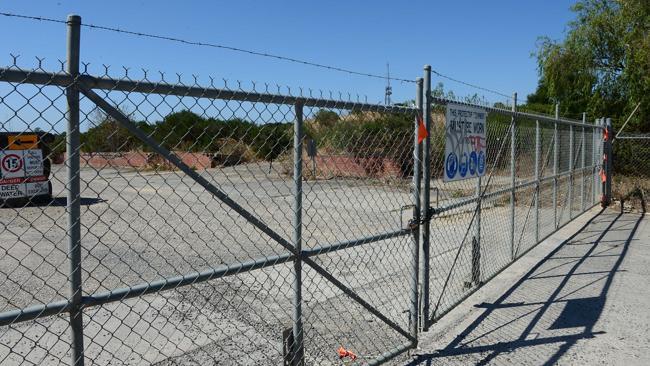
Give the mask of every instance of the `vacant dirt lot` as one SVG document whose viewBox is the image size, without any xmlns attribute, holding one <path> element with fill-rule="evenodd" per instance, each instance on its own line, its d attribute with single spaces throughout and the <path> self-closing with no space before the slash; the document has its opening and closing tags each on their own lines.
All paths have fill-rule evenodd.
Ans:
<svg viewBox="0 0 650 366">
<path fill-rule="evenodd" d="M 82 238 L 84 295 L 100 293 L 161 279 L 286 253 L 284 249 L 182 173 L 87 167 L 82 169 Z M 292 266 L 288 263 L 84 310 L 86 358 L 96 365 L 157 363 L 170 364 L 279 364 L 282 358 L 282 330 L 291 326 Z M 0 248 L 0 312 L 63 299 L 68 296 L 68 272 L 65 200 L 65 169 L 55 165 L 53 180 L 55 200 L 48 207 L 0 208 Z M 405 228 L 411 216 L 412 197 L 408 180 L 333 179 L 303 182 L 303 248 L 314 248 Z M 367 362 L 407 341 L 306 265 L 303 288 L 305 343 L 308 361 L 315 364 L 339 364 L 335 351 L 341 344 L 354 350 Z M 407 235 L 313 257 L 317 262 L 391 320 L 408 330 L 412 237 Z M 472 237 L 475 233 L 472 204 L 441 215 L 431 222 L 431 309 L 446 310 L 471 289 Z M 201 174 L 290 242 L 293 232 L 292 181 L 275 166 L 265 163 L 204 170 Z M 0 361 L 4 364 L 68 364 L 70 339 L 66 313 L 62 315 L 0 328 Z M 483 279 L 492 275 L 509 261 L 513 250 L 508 239 L 509 207 L 507 198 L 497 196 L 484 204 L 482 215 L 481 267 Z M 531 188 L 517 191 L 515 253 L 519 255 L 532 245 Z M 437 206 L 472 197 L 474 182 L 466 181 L 439 192 Z M 540 209 L 541 237 L 549 234 L 552 220 L 549 185 L 542 188 Z M 456 256 L 458 257 L 444 297 L 438 298 Z M 568 221 L 569 211 L 562 207 L 559 212 L 561 222 Z M 574 195 L 574 216 L 580 208 Z M 560 201 L 566 198 L 566 191 L 560 191 Z"/>
</svg>

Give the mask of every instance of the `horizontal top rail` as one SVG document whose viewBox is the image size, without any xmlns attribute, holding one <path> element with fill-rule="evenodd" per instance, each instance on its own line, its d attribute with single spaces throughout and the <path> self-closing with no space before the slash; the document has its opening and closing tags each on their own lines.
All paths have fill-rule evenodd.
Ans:
<svg viewBox="0 0 650 366">
<path fill-rule="evenodd" d="M 581 121 L 563 118 L 556 119 L 552 116 L 518 111 L 513 111 L 509 109 L 479 105 L 470 103 L 450 100 L 445 98 L 435 97 L 431 97 L 431 102 L 437 105 L 457 104 L 479 108 L 481 108 L 489 112 L 497 113 L 508 116 L 528 118 L 546 122 L 550 122 L 585 127 L 602 129 L 604 127 L 594 124 L 585 123 Z"/>
<path fill-rule="evenodd" d="M 614 140 L 614 141 L 617 139 L 633 139 L 646 140 L 650 140 L 650 134 L 625 134 L 627 135 L 616 136 Z"/>
<path fill-rule="evenodd" d="M 91 89 L 155 94 L 214 99 L 293 105 L 299 102 L 304 106 L 313 107 L 387 112 L 396 113 L 412 113 L 416 111 L 414 107 L 383 105 L 367 103 L 358 101 L 326 99 L 312 97 L 264 93 L 252 91 L 234 90 L 208 87 L 190 86 L 160 82 L 138 81 L 123 79 L 116 79 L 104 77 L 95 77 L 83 74 L 76 79 Z M 44 85 L 53 85 L 67 87 L 74 83 L 74 77 L 66 73 L 52 73 L 34 70 L 19 70 L 8 68 L 0 68 L 0 81 Z"/>
</svg>

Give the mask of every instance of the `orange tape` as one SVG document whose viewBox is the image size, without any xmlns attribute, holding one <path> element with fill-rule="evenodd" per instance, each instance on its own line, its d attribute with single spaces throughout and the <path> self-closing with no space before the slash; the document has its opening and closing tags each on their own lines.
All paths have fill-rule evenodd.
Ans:
<svg viewBox="0 0 650 366">
<path fill-rule="evenodd" d="M 417 116 L 418 124 L 418 144 L 423 142 L 423 140 L 429 136 L 428 132 L 424 124 L 423 120 L 421 116 Z"/>
</svg>

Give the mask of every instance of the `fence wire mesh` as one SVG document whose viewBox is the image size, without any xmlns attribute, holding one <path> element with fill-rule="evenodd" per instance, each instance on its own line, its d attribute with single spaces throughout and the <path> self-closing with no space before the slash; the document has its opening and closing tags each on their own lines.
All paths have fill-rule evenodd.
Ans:
<svg viewBox="0 0 650 366">
<path fill-rule="evenodd" d="M 370 105 L 351 100 L 339 101 L 251 85 L 200 85 L 196 78 L 185 84 L 179 75 L 171 83 L 164 74 L 141 73 L 137 78 L 127 68 L 114 73 L 107 66 L 94 77 L 87 68 L 80 76 L 80 156 L 81 256 L 84 359 L 95 364 L 260 364 L 296 363 L 287 332 L 295 322 L 292 314 L 295 295 L 295 243 L 300 240 L 305 269 L 300 283 L 306 364 L 338 364 L 337 348 L 343 346 L 353 351 L 361 362 L 375 362 L 386 353 L 410 346 L 413 265 L 412 252 L 417 249 L 408 221 L 412 218 L 413 132 L 415 108 Z M 35 132 L 48 136 L 46 156 L 52 199 L 6 200 L 2 211 L 2 324 L 0 360 L 3 364 L 67 364 L 70 358 L 69 296 L 67 200 L 69 153 L 66 149 L 66 84 L 56 80 L 66 72 L 49 73 L 40 67 L 23 71 L 16 63 L 2 71 L 1 113 L 6 117 L 1 132 L 23 137 Z M 121 118 L 150 140 L 144 142 Z M 300 123 L 304 133 L 296 141 L 295 126 Z M 295 179 L 296 161 L 300 162 L 299 188 Z M 176 160 L 159 152 L 156 147 L 169 151 Z M 93 94 L 113 108 L 97 104 Z M 296 194 L 303 200 L 296 211 Z M 181 164 L 202 180 L 181 169 Z"/>
<path fill-rule="evenodd" d="M 613 141 L 613 160 L 614 170 L 612 180 L 612 191 L 613 199 L 617 200 L 622 209 L 636 211 L 640 211 L 644 209 L 644 204 L 648 198 L 650 190 L 650 162 L 648 157 L 650 156 L 650 134 L 638 134 L 626 133 L 619 136 Z"/>
<path fill-rule="evenodd" d="M 430 222 L 431 242 L 429 261 L 429 309 L 426 322 L 435 322 L 475 290 L 556 230 L 596 204 L 600 198 L 591 193 L 600 189 L 596 178 L 601 166 L 595 148 L 601 141 L 601 129 L 593 125 L 541 116 L 523 113 L 517 114 L 504 109 L 488 108 L 486 138 L 486 176 L 450 182 L 443 182 L 445 155 L 445 105 L 456 101 L 434 98 L 431 120 L 431 195 L 434 214 Z"/>
<path fill-rule="evenodd" d="M 0 149 L 4 157 L 23 153 L 23 177 L 1 176 L 3 191 L 22 192 L 24 199 L 3 199 L 0 214 L 0 364 L 78 364 L 304 364 L 382 364 L 415 347 L 420 326 L 427 327 L 536 244 L 599 201 L 601 189 L 602 126 L 487 106 L 486 176 L 443 183 L 445 136 L 444 105 L 458 102 L 427 96 L 419 81 L 415 105 L 377 105 L 325 94 L 191 77 L 84 65 L 78 74 L 68 62 L 49 72 L 40 58 L 33 67 L 21 68 L 15 56 L 13 64 L 0 70 Z M 423 169 L 417 124 L 422 117 L 430 122 L 428 169 Z M 40 151 L 42 167 L 28 173 L 25 151 Z M 428 182 L 429 202 L 422 202 L 422 182 Z M 35 136 L 38 143 L 17 146 Z M 648 181 L 634 176 L 635 186 Z"/>
</svg>

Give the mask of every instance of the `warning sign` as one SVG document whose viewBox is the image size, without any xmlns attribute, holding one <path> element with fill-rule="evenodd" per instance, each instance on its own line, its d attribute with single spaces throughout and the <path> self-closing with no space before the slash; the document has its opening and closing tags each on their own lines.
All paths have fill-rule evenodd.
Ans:
<svg viewBox="0 0 650 366">
<path fill-rule="evenodd" d="M 25 168 L 25 177 L 30 177 L 39 176 L 43 175 L 43 159 L 42 152 L 39 148 L 39 150 L 25 150 L 23 159 Z"/>
<path fill-rule="evenodd" d="M 453 181 L 471 178 L 485 175 L 486 167 L 486 139 L 485 135 L 486 127 L 486 119 L 487 115 L 486 111 L 480 108 L 454 104 L 448 104 L 446 112 L 446 137 L 445 152 L 444 177 L 445 182 Z"/>
<path fill-rule="evenodd" d="M 28 150 L 0 150 L 0 199 L 4 199 L 25 197 L 29 197 L 37 195 L 48 194 L 49 190 L 47 179 L 44 175 L 44 168 L 42 151 L 39 149 L 32 149 Z"/>
<path fill-rule="evenodd" d="M 0 154 L 0 172 L 1 178 L 25 177 L 23 158 L 23 151 L 5 151 Z"/>
<path fill-rule="evenodd" d="M 8 136 L 8 150 L 19 150 L 38 149 L 38 135 L 29 134 L 27 135 L 12 135 Z"/>
</svg>

